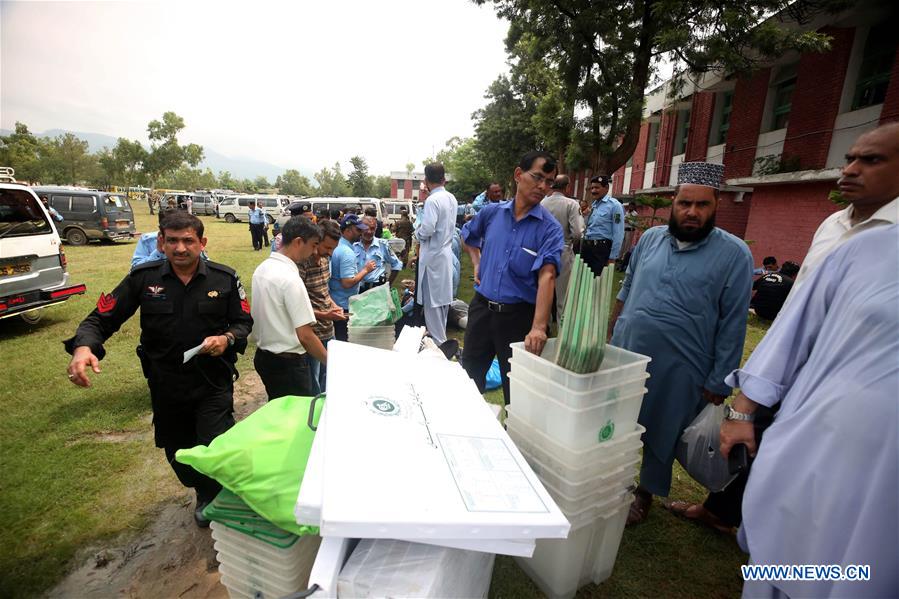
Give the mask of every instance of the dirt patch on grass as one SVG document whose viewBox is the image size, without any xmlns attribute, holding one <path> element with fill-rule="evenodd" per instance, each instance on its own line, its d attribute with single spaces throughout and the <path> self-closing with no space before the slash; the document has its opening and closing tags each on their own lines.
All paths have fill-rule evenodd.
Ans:
<svg viewBox="0 0 899 599">
<path fill-rule="evenodd" d="M 182 489 L 158 505 L 151 524 L 139 533 L 127 532 L 108 542 L 82 550 L 74 561 L 75 569 L 46 596 L 55 599 L 90 596 L 97 599 L 129 597 L 134 598 L 225 599 L 229 596 L 219 581 L 218 565 L 209 529 L 198 529 L 193 520 L 194 499 L 193 492 Z M 264 387 L 254 371 L 243 372 L 235 386 L 234 403 L 236 420 L 241 420 L 266 402 Z M 148 443 L 152 442 L 152 432 L 102 431 L 84 435 L 72 441 L 94 441 L 116 443 L 145 437 Z"/>
</svg>

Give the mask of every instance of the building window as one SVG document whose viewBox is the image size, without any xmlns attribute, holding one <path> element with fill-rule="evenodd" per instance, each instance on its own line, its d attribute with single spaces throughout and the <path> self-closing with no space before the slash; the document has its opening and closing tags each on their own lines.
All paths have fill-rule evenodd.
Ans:
<svg viewBox="0 0 899 599">
<path fill-rule="evenodd" d="M 646 158 L 647 162 L 655 162 L 657 147 L 659 132 L 659 127 L 660 125 L 659 121 L 652 121 L 650 124 L 647 154 Z"/>
<path fill-rule="evenodd" d="M 719 125 L 716 133 L 714 145 L 717 145 L 725 143 L 730 122 L 731 113 L 733 105 L 733 91 L 722 92 L 720 97 L 722 103 L 720 125 Z"/>
<path fill-rule="evenodd" d="M 400 190 L 404 189 L 404 180 L 397 180 L 397 189 Z"/>
<path fill-rule="evenodd" d="M 886 22 L 872 28 L 869 32 L 865 44 L 861 66 L 853 98 L 852 111 L 884 102 L 897 47 L 897 38 L 895 34 L 894 23 Z"/>
<path fill-rule="evenodd" d="M 677 130 L 675 140 L 674 155 L 684 154 L 687 144 L 691 111 L 689 110 L 678 111 Z"/>
<path fill-rule="evenodd" d="M 797 63 L 780 67 L 772 86 L 774 95 L 771 124 L 768 130 L 771 131 L 786 128 L 788 124 L 791 107 L 791 99 L 796 86 L 797 74 Z"/>
</svg>

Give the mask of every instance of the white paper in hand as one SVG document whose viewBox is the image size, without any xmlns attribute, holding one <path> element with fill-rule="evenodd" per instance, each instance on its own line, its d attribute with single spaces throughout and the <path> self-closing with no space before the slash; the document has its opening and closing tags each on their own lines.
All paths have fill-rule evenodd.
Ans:
<svg viewBox="0 0 899 599">
<path fill-rule="evenodd" d="M 203 342 L 201 344 L 184 352 L 183 355 L 183 363 L 186 363 L 203 349 Z"/>
</svg>

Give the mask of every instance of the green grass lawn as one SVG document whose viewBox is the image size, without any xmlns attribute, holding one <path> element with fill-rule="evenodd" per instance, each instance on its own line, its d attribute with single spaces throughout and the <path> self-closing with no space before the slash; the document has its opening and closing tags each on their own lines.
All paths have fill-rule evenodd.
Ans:
<svg viewBox="0 0 899 599">
<path fill-rule="evenodd" d="M 112 245 L 66 246 L 72 282 L 86 282 L 89 292 L 47 310 L 37 325 L 28 325 L 16 318 L 0 320 L 0 347 L 3 353 L 3 383 L 0 387 L 0 574 L 0 597 L 26 597 L 39 595 L 62 577 L 76 552 L 85 546 L 146 525 L 160 504 L 174 496 L 187 496 L 152 441 L 149 394 L 134 351 L 139 333 L 138 318 L 132 318 L 106 345 L 108 353 L 89 390 L 70 385 L 65 374 L 69 358 L 60 341 L 72 335 L 80 320 L 92 309 L 100 292 L 109 292 L 128 272 L 134 242 Z M 740 588 L 739 565 L 746 560 L 732 539 L 675 519 L 662 509 L 654 509 L 646 523 L 625 533 L 614 576 L 602 585 L 585 587 L 581 596 L 660 596 L 683 597 L 736 596 Z M 206 216 L 209 258 L 235 267 L 250 295 L 252 271 L 269 253 L 252 251 L 247 224 L 228 224 Z M 499 557 L 490 594 L 494 597 L 538 597 L 540 592 L 509 558 Z M 676 466 L 672 496 L 700 500 L 704 491 Z M 135 204 L 138 230 L 154 230 L 156 221 L 143 204 Z M 751 319 L 744 358 L 759 341 L 767 328 Z M 471 299 L 471 264 L 464 258 L 460 298 Z M 237 363 L 241 372 L 252 370 L 252 350 Z M 488 393 L 488 400 L 502 404 L 502 391 Z M 450 331 L 461 340 L 462 331 Z M 411 275 L 405 271 L 397 280 Z"/>
</svg>

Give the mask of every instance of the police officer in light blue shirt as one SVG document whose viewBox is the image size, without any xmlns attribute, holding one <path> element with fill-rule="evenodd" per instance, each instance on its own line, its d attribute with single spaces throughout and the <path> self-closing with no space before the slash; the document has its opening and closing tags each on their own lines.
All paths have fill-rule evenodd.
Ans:
<svg viewBox="0 0 899 599">
<path fill-rule="evenodd" d="M 619 255 L 624 237 L 625 220 L 623 207 L 619 201 L 610 195 L 609 191 L 611 176 L 601 175 L 591 178 L 590 193 L 593 200 L 587 222 L 585 235 L 582 241 L 581 256 L 597 277 L 600 275 L 607 264 L 615 262 Z"/>
<path fill-rule="evenodd" d="M 357 264 L 357 259 L 353 244 L 359 240 L 362 233 L 368 231 L 369 227 L 354 214 L 349 214 L 340 221 L 341 238 L 330 259 L 330 278 L 328 283 L 330 296 L 348 315 L 349 311 L 349 297 L 358 294 L 360 285 L 365 276 L 374 270 L 375 266 L 374 261 L 368 261 L 361 266 Z M 334 321 L 335 339 L 342 341 L 348 341 L 347 321 Z"/>
<path fill-rule="evenodd" d="M 266 216 L 264 212 L 261 208 L 256 208 L 256 201 L 250 201 L 248 205 L 249 206 L 248 215 L 250 229 L 254 251 L 258 251 L 269 245 L 266 224 Z"/>
<path fill-rule="evenodd" d="M 389 247 L 387 240 L 375 237 L 375 229 L 378 220 L 374 217 L 366 216 L 361 219 L 368 229 L 361 232 L 361 240 L 353 244 L 358 269 L 362 270 L 367 262 L 371 261 L 375 262 L 375 268 L 365 276 L 360 287 L 360 293 L 374 287 L 388 282 L 392 283 L 403 267 L 402 263 L 396 256 Z M 388 277 L 387 270 L 388 265 L 391 271 Z"/>
</svg>

